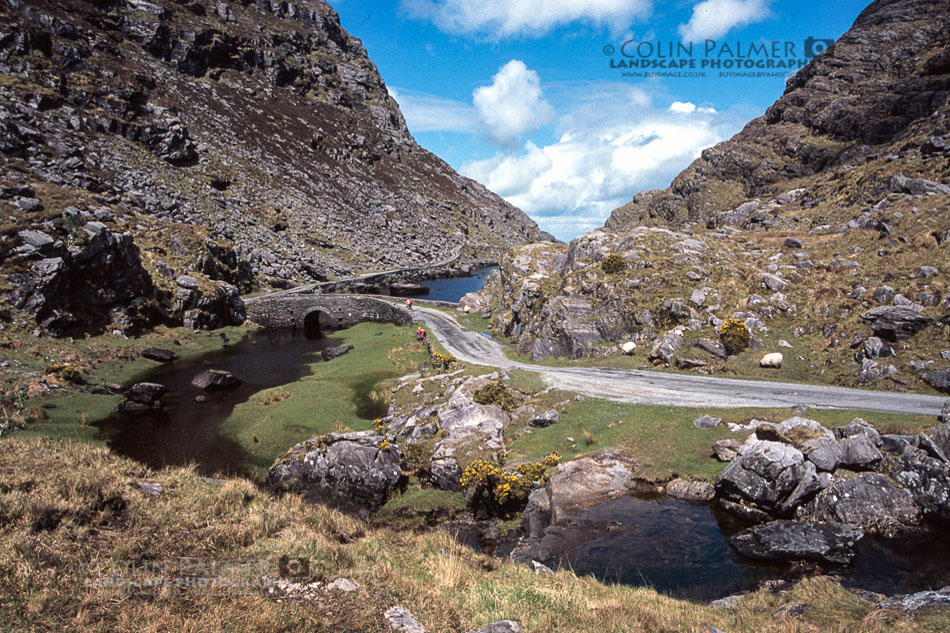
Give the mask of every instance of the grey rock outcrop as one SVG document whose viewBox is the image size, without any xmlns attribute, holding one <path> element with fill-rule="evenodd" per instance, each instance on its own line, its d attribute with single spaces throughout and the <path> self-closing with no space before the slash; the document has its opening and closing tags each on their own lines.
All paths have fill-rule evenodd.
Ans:
<svg viewBox="0 0 950 633">
<path fill-rule="evenodd" d="M 876 473 L 867 473 L 851 479 L 838 479 L 827 489 L 818 494 L 814 499 L 798 509 L 797 518 L 817 521 L 846 523 L 869 533 L 875 533 L 890 537 L 916 531 L 920 523 L 920 512 L 909 492 L 890 481 L 886 476 Z"/>
<path fill-rule="evenodd" d="M 821 524 L 809 521 L 797 520 L 777 520 L 747 528 L 731 538 L 730 543 L 741 555 L 758 560 L 783 561 L 796 561 L 801 560 L 845 564 L 853 557 L 853 547 L 863 536 L 863 531 L 842 523 L 832 522 Z"/>
<path fill-rule="evenodd" d="M 373 510 L 381 506 L 401 481 L 401 450 L 393 444 L 383 448 L 386 438 L 371 431 L 327 435 L 308 440 L 295 446 L 271 468 L 268 474 L 268 484 L 276 489 L 300 492 L 309 500 L 334 506 L 349 511 Z"/>
<path fill-rule="evenodd" d="M 210 392 L 230 389 L 238 387 L 243 383 L 242 379 L 229 372 L 221 370 L 208 369 L 199 373 L 192 379 L 191 384 L 196 387 Z"/>
<path fill-rule="evenodd" d="M 881 306 L 861 315 L 862 319 L 870 322 L 871 328 L 879 338 L 891 341 L 903 341 L 912 337 L 923 329 L 933 324 L 933 319 L 909 307 L 893 306 Z"/>
</svg>

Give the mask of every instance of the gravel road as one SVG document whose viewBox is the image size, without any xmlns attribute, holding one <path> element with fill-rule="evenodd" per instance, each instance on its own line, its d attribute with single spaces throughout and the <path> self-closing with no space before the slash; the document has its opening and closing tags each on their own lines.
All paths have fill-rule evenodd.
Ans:
<svg viewBox="0 0 950 633">
<path fill-rule="evenodd" d="M 415 307 L 416 318 L 422 320 L 450 353 L 466 363 L 503 368 L 522 369 L 540 374 L 549 385 L 581 394 L 626 402 L 712 408 L 743 407 L 781 408 L 802 405 L 819 408 L 855 409 L 885 412 L 930 415 L 939 415 L 945 398 L 885 391 L 862 390 L 819 385 L 721 378 L 654 371 L 605 369 L 574 367 L 551 367 L 515 362 L 506 357 L 499 343 L 462 326 L 449 315 L 434 309 Z"/>
</svg>

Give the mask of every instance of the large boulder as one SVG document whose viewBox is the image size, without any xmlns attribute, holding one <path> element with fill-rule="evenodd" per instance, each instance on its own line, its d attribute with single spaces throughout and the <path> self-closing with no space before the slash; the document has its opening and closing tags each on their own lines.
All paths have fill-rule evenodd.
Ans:
<svg viewBox="0 0 950 633">
<path fill-rule="evenodd" d="M 126 393 L 126 398 L 117 405 L 117 411 L 130 412 L 134 413 L 143 411 L 160 410 L 164 407 L 160 399 L 168 391 L 167 387 L 161 384 L 148 382 L 141 382 L 133 385 Z"/>
<path fill-rule="evenodd" d="M 946 393 L 950 393 L 950 369 L 944 369 L 927 372 L 921 376 L 923 380 L 939 391 Z"/>
<path fill-rule="evenodd" d="M 864 536 L 860 530 L 843 523 L 831 522 L 822 524 L 800 520 L 777 520 L 747 528 L 731 538 L 730 543 L 743 556 L 757 560 L 780 561 L 810 561 L 839 564 L 846 564 L 853 556 L 853 546 Z"/>
<path fill-rule="evenodd" d="M 814 499 L 798 509 L 797 518 L 826 522 L 836 521 L 849 524 L 869 533 L 875 533 L 890 537 L 916 531 L 920 523 L 920 513 L 910 492 L 896 485 L 885 476 L 877 473 L 866 473 L 852 479 L 838 479 L 827 489 L 818 494 Z"/>
<path fill-rule="evenodd" d="M 308 440 L 295 446 L 271 468 L 268 474 L 268 483 L 277 490 L 298 492 L 311 501 L 323 503 L 349 511 L 359 512 L 376 509 L 384 504 L 390 493 L 401 483 L 402 473 L 400 465 L 402 455 L 400 449 L 383 436 L 370 431 L 363 431 L 328 435 Z"/>
<path fill-rule="evenodd" d="M 242 384 L 242 379 L 227 371 L 222 370 L 208 369 L 201 372 L 192 379 L 191 384 L 196 387 L 210 392 L 236 388 Z"/>
<path fill-rule="evenodd" d="M 162 363 L 167 363 L 178 359 L 178 354 L 174 351 L 162 348 L 152 347 L 144 349 L 141 353 L 142 357 Z"/>
<path fill-rule="evenodd" d="M 805 473 L 803 452 L 794 447 L 780 442 L 760 440 L 753 436 L 741 446 L 738 454 L 719 476 L 716 481 L 717 494 L 724 499 L 740 505 L 752 506 L 766 513 L 776 513 L 784 500 L 795 490 Z M 724 504 L 727 509 L 734 507 L 729 504 Z"/>
<path fill-rule="evenodd" d="M 921 433 L 922 447 L 918 448 L 909 444 L 904 447 L 899 457 L 893 463 L 890 473 L 894 480 L 912 494 L 915 502 L 924 515 L 950 524 L 950 467 L 943 452 L 928 436 Z"/>
<path fill-rule="evenodd" d="M 656 363 L 660 362 L 665 363 L 670 363 L 675 352 L 679 350 L 683 342 L 683 333 L 684 329 L 680 326 L 666 332 L 663 337 L 657 340 L 654 344 L 649 355 L 649 360 Z"/>
<path fill-rule="evenodd" d="M 902 341 L 910 338 L 933 323 L 933 319 L 910 307 L 900 306 L 881 306 L 861 315 L 861 318 L 870 322 L 871 328 L 879 338 L 891 341 Z"/>
<path fill-rule="evenodd" d="M 354 349 L 353 344 L 345 344 L 343 345 L 335 346 L 327 348 L 321 351 L 321 355 L 324 361 L 328 362 L 332 360 L 348 353 Z"/>
<path fill-rule="evenodd" d="M 482 404 L 475 402 L 475 392 L 489 384 L 489 379 L 484 377 L 472 377 L 457 388 L 444 406 L 437 411 L 439 426 L 445 437 L 435 445 L 430 465 L 430 481 L 437 487 L 450 490 L 460 490 L 460 481 L 461 469 L 456 459 L 456 449 L 463 447 L 474 447 L 496 451 L 504 447 L 503 432 L 511 420 L 510 416 L 504 409 L 492 404 Z"/>
<path fill-rule="evenodd" d="M 627 494 L 626 484 L 639 467 L 634 460 L 609 451 L 603 451 L 561 464 L 551 473 L 545 488 L 532 493 L 525 514 L 526 526 L 534 521 L 534 527 L 557 523 L 576 511 L 596 504 L 616 495 Z M 536 516 L 539 512 L 546 515 L 542 521 Z"/>
</svg>

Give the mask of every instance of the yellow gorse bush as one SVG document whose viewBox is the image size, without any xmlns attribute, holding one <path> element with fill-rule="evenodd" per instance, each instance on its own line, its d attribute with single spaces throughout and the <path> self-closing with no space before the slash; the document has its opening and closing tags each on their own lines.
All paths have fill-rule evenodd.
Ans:
<svg viewBox="0 0 950 633">
<path fill-rule="evenodd" d="M 475 496 L 494 506 L 497 512 L 508 506 L 525 504 L 533 483 L 541 479 L 546 471 L 560 463 L 561 459 L 557 453 L 551 453 L 540 461 L 520 464 L 514 472 L 502 472 L 495 464 L 483 459 L 477 459 L 464 469 L 460 479 L 461 486 L 475 489 Z"/>
<path fill-rule="evenodd" d="M 718 330 L 719 338 L 726 350 L 731 355 L 735 355 L 745 350 L 749 345 L 751 334 L 747 326 L 742 320 L 734 318 L 728 318 L 723 323 Z"/>
<path fill-rule="evenodd" d="M 626 263 L 619 253 L 610 253 L 601 263 L 601 267 L 604 272 L 608 274 L 614 274 L 623 271 L 626 267 Z"/>
</svg>

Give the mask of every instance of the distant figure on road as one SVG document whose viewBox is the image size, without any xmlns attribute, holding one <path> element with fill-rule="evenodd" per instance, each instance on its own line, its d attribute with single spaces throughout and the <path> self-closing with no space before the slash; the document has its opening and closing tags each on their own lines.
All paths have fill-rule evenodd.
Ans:
<svg viewBox="0 0 950 633">
<path fill-rule="evenodd" d="M 412 298 L 407 298 L 406 303 L 407 309 L 411 312 L 413 308 L 413 303 Z"/>
</svg>

